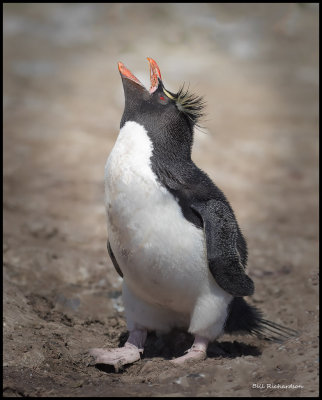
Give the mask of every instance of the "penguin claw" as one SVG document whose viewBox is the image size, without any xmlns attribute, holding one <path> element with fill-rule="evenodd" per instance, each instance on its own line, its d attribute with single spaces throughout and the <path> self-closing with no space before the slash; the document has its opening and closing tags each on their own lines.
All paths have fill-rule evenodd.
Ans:
<svg viewBox="0 0 322 400">
<path fill-rule="evenodd" d="M 89 354 L 94 358 L 94 364 L 106 364 L 114 366 L 116 373 L 124 365 L 133 363 L 140 359 L 140 350 L 136 346 L 127 344 L 126 346 L 119 348 L 106 349 L 102 348 L 94 348 L 89 350 Z"/>
</svg>

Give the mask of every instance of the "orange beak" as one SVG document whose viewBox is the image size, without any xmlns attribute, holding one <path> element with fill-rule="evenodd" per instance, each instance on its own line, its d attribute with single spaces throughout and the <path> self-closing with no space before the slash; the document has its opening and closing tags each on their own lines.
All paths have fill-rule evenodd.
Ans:
<svg viewBox="0 0 322 400">
<path fill-rule="evenodd" d="M 128 70 L 122 62 L 118 62 L 118 66 L 119 72 L 120 72 L 122 76 L 131 80 L 142 86 L 143 86 L 141 82 Z"/>
<path fill-rule="evenodd" d="M 151 95 L 156 89 L 157 89 L 159 84 L 159 80 L 161 80 L 161 75 L 160 70 L 157 64 L 153 59 L 148 57 L 147 59 L 148 59 L 150 66 L 150 89 L 149 91 Z M 132 74 L 130 70 L 126 68 L 124 64 L 120 61 L 118 64 L 119 73 L 120 72 L 122 76 L 133 81 L 141 86 L 143 86 L 141 82 Z"/>
<path fill-rule="evenodd" d="M 156 62 L 151 58 L 147 57 L 148 60 L 150 64 L 150 85 L 151 83 L 150 90 L 151 95 L 157 88 L 159 84 L 158 80 L 160 79 L 161 81 L 161 75 L 160 70 Z"/>
</svg>

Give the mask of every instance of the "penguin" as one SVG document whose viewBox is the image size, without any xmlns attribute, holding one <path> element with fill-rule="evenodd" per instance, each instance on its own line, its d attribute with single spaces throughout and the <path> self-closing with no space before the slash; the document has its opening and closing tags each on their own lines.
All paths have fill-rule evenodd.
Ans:
<svg viewBox="0 0 322 400">
<path fill-rule="evenodd" d="M 247 254 L 247 245 L 230 204 L 226 197 L 204 171 L 197 167 L 191 158 L 194 131 L 204 113 L 204 100 L 182 86 L 177 93 L 170 92 L 164 86 L 158 64 L 149 57 L 151 87 L 148 91 L 121 61 L 118 66 L 124 88 L 125 104 L 118 137 L 106 163 L 104 179 L 108 239 L 107 246 L 110 257 L 117 272 L 122 278 L 122 297 L 129 336 L 124 346 L 112 349 L 94 348 L 89 351 L 96 363 L 113 365 L 116 369 L 139 360 L 143 351 L 148 332 L 166 333 L 175 328 L 183 329 L 194 335 L 194 344 L 184 355 L 171 360 L 176 366 L 186 362 L 206 359 L 207 345 L 225 333 L 253 334 L 273 340 L 280 340 L 298 335 L 296 331 L 265 319 L 259 309 L 247 303 L 244 297 L 254 295 L 254 281 L 246 274 Z"/>
</svg>

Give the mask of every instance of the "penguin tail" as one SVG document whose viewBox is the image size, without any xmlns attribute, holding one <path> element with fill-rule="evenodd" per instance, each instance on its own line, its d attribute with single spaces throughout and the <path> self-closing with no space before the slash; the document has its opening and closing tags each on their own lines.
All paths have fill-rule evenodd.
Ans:
<svg viewBox="0 0 322 400">
<path fill-rule="evenodd" d="M 224 333 L 232 334 L 236 333 L 243 334 L 248 334 L 255 335 L 260 338 L 276 342 L 282 342 L 292 337 L 296 337 L 300 334 L 295 330 L 273 322 L 263 318 L 262 312 L 256 307 L 249 304 L 241 297 L 234 297 L 229 306 L 227 318 L 224 327 Z"/>
</svg>

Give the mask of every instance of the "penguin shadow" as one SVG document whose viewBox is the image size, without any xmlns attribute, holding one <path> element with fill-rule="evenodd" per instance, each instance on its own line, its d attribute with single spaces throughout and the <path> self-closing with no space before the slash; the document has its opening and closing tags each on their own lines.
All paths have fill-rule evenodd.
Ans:
<svg viewBox="0 0 322 400">
<path fill-rule="evenodd" d="M 158 336 L 153 332 L 149 333 L 144 348 L 144 352 L 140 359 L 146 359 L 161 358 L 167 360 L 182 356 L 193 344 L 194 338 L 192 335 L 186 332 L 175 329 L 169 333 Z M 215 341 L 209 344 L 207 351 L 207 358 L 212 358 L 216 359 L 227 358 L 231 359 L 246 356 L 260 356 L 262 351 L 256 346 L 234 340 L 219 342 Z M 95 367 L 103 372 L 110 373 L 114 373 L 116 372 L 113 366 L 102 364 L 97 364 Z M 125 331 L 120 334 L 118 347 L 122 347 L 128 339 L 128 332 Z M 124 365 L 119 372 L 124 372 L 132 365 Z"/>
<path fill-rule="evenodd" d="M 154 358 L 159 357 L 168 360 L 181 356 L 193 345 L 194 339 L 193 335 L 186 332 L 175 329 L 169 333 L 158 337 L 155 333 L 151 333 L 148 337 L 145 347 L 143 358 Z M 232 341 L 224 341 L 220 342 L 214 341 L 208 345 L 207 354 L 207 358 L 235 358 L 245 356 L 261 356 L 261 350 L 256 346 L 234 340 Z"/>
</svg>

